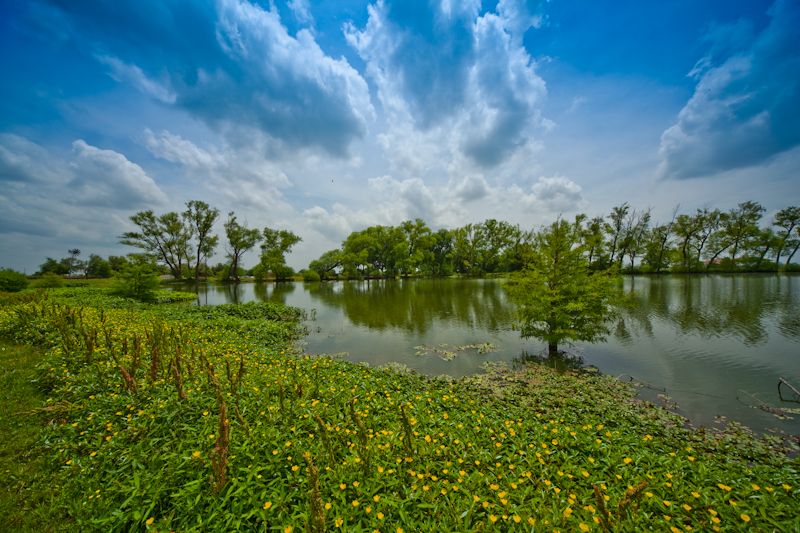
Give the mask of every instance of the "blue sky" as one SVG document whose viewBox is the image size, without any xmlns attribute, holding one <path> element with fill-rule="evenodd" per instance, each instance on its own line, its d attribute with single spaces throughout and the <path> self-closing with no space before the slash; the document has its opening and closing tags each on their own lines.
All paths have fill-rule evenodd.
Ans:
<svg viewBox="0 0 800 533">
<path fill-rule="evenodd" d="M 0 265 L 33 272 L 46 256 L 64 257 L 70 247 L 102 255 L 126 253 L 116 237 L 132 228 L 127 218 L 140 209 L 180 210 L 188 199 L 202 199 L 252 225 L 290 228 L 303 237 L 289 261 L 300 268 L 354 230 L 422 216 L 433 227 L 452 227 L 493 217 L 530 227 L 576 212 L 603 214 L 622 201 L 653 210 L 655 220 L 666 218 L 677 203 L 686 211 L 705 206 L 727 209 L 744 200 L 759 200 L 771 213 L 800 201 L 800 3 L 796 0 L 760 1 L 452 1 L 147 1 L 132 2 L 35 0 L 0 3 Z"/>
</svg>

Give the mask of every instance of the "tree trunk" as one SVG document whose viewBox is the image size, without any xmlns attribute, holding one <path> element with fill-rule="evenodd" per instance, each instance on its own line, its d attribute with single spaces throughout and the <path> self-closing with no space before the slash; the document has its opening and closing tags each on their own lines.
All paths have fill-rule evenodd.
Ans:
<svg viewBox="0 0 800 533">
<path fill-rule="evenodd" d="M 549 341 L 551 342 L 548 342 L 548 356 L 551 357 L 555 357 L 559 355 L 557 342 L 553 341 Z"/>
</svg>

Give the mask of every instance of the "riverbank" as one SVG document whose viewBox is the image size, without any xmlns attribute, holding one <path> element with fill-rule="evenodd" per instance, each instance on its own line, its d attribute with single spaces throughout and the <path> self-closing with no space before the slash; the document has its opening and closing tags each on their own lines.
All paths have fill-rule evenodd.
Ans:
<svg viewBox="0 0 800 533">
<path fill-rule="evenodd" d="M 56 504 L 83 530 L 250 530 L 291 527 L 314 530 L 412 530 L 539 529 L 588 530 L 657 528 L 790 529 L 798 526 L 795 501 L 800 493 L 798 462 L 746 432 L 706 433 L 685 429 L 679 419 L 652 405 L 634 401 L 632 390 L 608 377 L 577 373 L 560 374 L 539 365 L 518 372 L 497 368 L 481 376 L 460 380 L 435 379 L 293 352 L 301 311 L 273 303 L 194 307 L 180 304 L 146 305 L 112 297 L 100 289 L 60 289 L 36 296 L 22 296 L 0 307 L 0 334 L 13 343 L 41 346 L 36 375 L 49 413 L 59 413 L 54 424 L 42 428 L 37 441 L 47 443 L 47 482 L 59 488 Z"/>
</svg>

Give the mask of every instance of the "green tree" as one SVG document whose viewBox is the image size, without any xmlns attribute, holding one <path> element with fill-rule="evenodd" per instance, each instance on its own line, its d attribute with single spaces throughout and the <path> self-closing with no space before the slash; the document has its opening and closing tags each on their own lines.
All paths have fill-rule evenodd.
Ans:
<svg viewBox="0 0 800 533">
<path fill-rule="evenodd" d="M 431 257 L 428 266 L 428 272 L 435 277 L 439 277 L 451 275 L 453 271 L 453 263 L 452 259 L 453 243 L 452 233 L 445 229 L 441 229 L 432 235 L 433 240 L 431 248 Z"/>
<path fill-rule="evenodd" d="M 630 209 L 628 202 L 625 202 L 619 206 L 614 207 L 608 218 L 612 221 L 607 227 L 611 239 L 609 243 L 609 263 L 612 264 L 617 260 L 621 265 L 621 259 L 618 258 L 619 249 L 623 235 L 624 223 Z"/>
<path fill-rule="evenodd" d="M 138 212 L 129 219 L 140 228 L 138 232 L 125 232 L 120 239 L 121 243 L 139 248 L 154 256 L 167 267 L 172 275 L 178 280 L 182 277 L 184 267 L 188 265 L 191 252 L 191 245 L 192 229 L 186 225 L 180 215 L 173 211 L 156 217 L 152 210 Z"/>
<path fill-rule="evenodd" d="M 517 305 L 518 325 L 522 338 L 535 337 L 547 342 L 549 356 L 557 356 L 559 344 L 567 341 L 587 341 L 592 342 L 602 340 L 608 332 L 606 322 L 613 314 L 612 303 L 615 297 L 617 277 L 616 270 L 591 271 L 585 247 L 581 244 L 580 227 L 563 220 L 558 220 L 536 234 L 530 260 L 523 271 L 512 276 L 507 285 L 507 290 L 511 301 Z"/>
<path fill-rule="evenodd" d="M 62 261 L 47 257 L 44 263 L 40 265 L 38 274 L 42 275 L 47 273 L 51 273 L 63 276 L 69 274 L 69 266 Z"/>
<path fill-rule="evenodd" d="M 184 220 L 186 224 L 190 229 L 196 240 L 195 273 L 195 280 L 199 280 L 201 263 L 212 255 L 218 243 L 219 237 L 210 233 L 219 215 L 219 210 L 215 208 L 211 208 L 207 203 L 197 200 L 192 200 L 186 203 L 187 208 L 182 214 Z"/>
<path fill-rule="evenodd" d="M 735 209 L 731 210 L 723 222 L 722 231 L 730 242 L 731 256 L 732 265 L 734 266 L 739 249 L 750 239 L 756 238 L 760 230 L 758 224 L 765 210 L 758 202 L 747 201 L 739 204 Z"/>
<path fill-rule="evenodd" d="M 258 229 L 254 228 L 248 228 L 238 222 L 234 212 L 229 212 L 228 219 L 224 225 L 227 241 L 227 257 L 231 261 L 226 280 L 239 282 L 239 264 L 242 255 L 254 247 L 261 240 L 261 235 Z"/>
<path fill-rule="evenodd" d="M 124 256 L 109 256 L 108 259 L 109 266 L 112 272 L 116 272 L 120 271 L 123 267 L 129 263 L 128 258 Z"/>
<path fill-rule="evenodd" d="M 68 250 L 69 257 L 62 259 L 68 266 L 68 275 L 85 275 L 86 263 L 80 259 L 81 251 L 80 249 L 75 248 Z"/>
<path fill-rule="evenodd" d="M 293 270 L 286 265 L 285 257 L 291 250 L 293 246 L 302 240 L 299 236 L 288 230 L 277 230 L 267 227 L 262 232 L 263 239 L 261 247 L 262 252 L 260 262 L 264 269 L 273 273 L 277 281 L 281 281 L 289 278 L 294 274 Z"/>
<path fill-rule="evenodd" d="M 780 229 L 777 234 L 780 240 L 776 252 L 776 265 L 780 264 L 781 257 L 786 247 L 787 241 L 792 237 L 792 231 L 800 225 L 800 207 L 792 206 L 783 209 L 777 212 L 774 219 L 773 224 Z"/>
<path fill-rule="evenodd" d="M 319 275 L 320 279 L 328 279 L 342 264 L 342 252 L 338 249 L 333 249 L 324 253 L 317 259 L 312 261 L 309 265 L 309 269 L 314 271 Z"/>
<path fill-rule="evenodd" d="M 103 278 L 107 278 L 111 276 L 111 268 L 109 262 L 105 260 L 97 254 L 91 254 L 88 261 L 86 269 L 86 277 Z"/>
</svg>

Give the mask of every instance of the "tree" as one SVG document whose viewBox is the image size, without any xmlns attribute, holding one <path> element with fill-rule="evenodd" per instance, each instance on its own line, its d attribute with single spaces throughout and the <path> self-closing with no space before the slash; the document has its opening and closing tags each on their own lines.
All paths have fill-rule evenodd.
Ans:
<svg viewBox="0 0 800 533">
<path fill-rule="evenodd" d="M 342 252 L 338 249 L 333 249 L 324 253 L 317 259 L 312 261 L 309 265 L 309 269 L 314 271 L 319 275 L 320 279 L 327 279 L 338 268 L 342 265 Z"/>
<path fill-rule="evenodd" d="M 75 248 L 68 250 L 69 257 L 64 259 L 64 260 L 68 266 L 68 275 L 79 274 L 85 274 L 86 263 L 78 258 L 82 254 L 80 249 Z"/>
<path fill-rule="evenodd" d="M 69 274 L 69 265 L 62 261 L 58 261 L 52 258 L 47 257 L 44 263 L 40 265 L 38 274 L 44 274 L 51 273 L 63 276 Z"/>
<path fill-rule="evenodd" d="M 581 244 L 580 227 L 563 220 L 558 220 L 536 234 L 530 261 L 522 272 L 514 275 L 506 285 L 510 299 L 518 306 L 518 325 L 522 338 L 535 337 L 548 342 L 548 354 L 555 357 L 558 353 L 558 346 L 565 341 L 575 340 L 592 342 L 602 340 L 608 332 L 606 321 L 614 314 L 611 305 L 614 298 L 617 277 L 614 269 L 599 271 L 590 269 L 585 247 Z"/>
<path fill-rule="evenodd" d="M 187 225 L 196 238 L 195 280 L 199 280 L 201 262 L 205 260 L 212 255 L 218 243 L 219 238 L 215 235 L 209 235 L 219 215 L 219 210 L 215 208 L 211 208 L 207 203 L 197 200 L 193 200 L 186 203 L 187 208 L 182 215 Z"/>
<path fill-rule="evenodd" d="M 290 252 L 293 246 L 302 240 L 299 236 L 288 230 L 277 230 L 267 227 L 262 231 L 263 241 L 261 248 L 262 251 L 260 263 L 266 271 L 271 271 L 275 276 L 276 280 L 281 281 L 287 279 L 293 275 L 293 270 L 286 265 L 285 259 L 285 255 Z"/>
<path fill-rule="evenodd" d="M 189 257 L 191 248 L 190 243 L 192 232 L 191 228 L 186 226 L 178 213 L 170 212 L 156 217 L 152 210 L 138 212 L 130 217 L 131 221 L 138 226 L 140 231 L 124 233 L 120 239 L 121 243 L 139 248 L 152 255 L 168 267 L 171 274 L 178 280 L 182 277 L 184 266 L 189 265 Z"/>
<path fill-rule="evenodd" d="M 776 265 L 780 264 L 781 257 L 783 252 L 786 248 L 787 240 L 791 238 L 792 232 L 796 227 L 800 226 L 800 207 L 792 206 L 783 209 L 777 212 L 772 225 L 778 226 L 780 230 L 777 234 L 780 240 L 776 252 Z"/>
<path fill-rule="evenodd" d="M 451 232 L 445 229 L 439 229 L 433 236 L 433 243 L 431 247 L 431 259 L 429 265 L 429 271 L 431 275 L 437 277 L 451 275 L 453 270 L 452 261 L 453 241 Z"/>
<path fill-rule="evenodd" d="M 621 237 L 622 237 L 624 221 L 630 209 L 630 205 L 626 202 L 611 209 L 612 211 L 608 218 L 611 218 L 611 223 L 608 227 L 612 239 L 609 245 L 610 249 L 609 261 L 610 265 L 614 263 Z"/>
<path fill-rule="evenodd" d="M 229 212 L 228 219 L 225 223 L 224 226 L 228 243 L 227 248 L 227 256 L 231 261 L 226 280 L 233 280 L 238 283 L 240 281 L 238 273 L 240 259 L 243 254 L 253 248 L 261 239 L 261 235 L 258 229 L 252 228 L 248 228 L 238 222 L 234 212 Z"/>
<path fill-rule="evenodd" d="M 91 254 L 88 261 L 86 269 L 86 277 L 103 278 L 107 278 L 111 276 L 111 268 L 109 262 L 105 260 L 97 254 Z"/>
<path fill-rule="evenodd" d="M 730 239 L 731 257 L 732 266 L 735 266 L 736 256 L 741 246 L 749 240 L 757 237 L 759 230 L 758 223 L 765 209 L 757 202 L 748 201 L 739 204 L 738 207 L 730 211 L 728 216 L 723 222 L 722 232 Z"/>
</svg>

